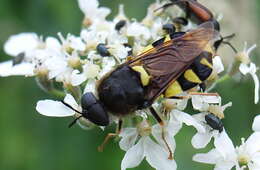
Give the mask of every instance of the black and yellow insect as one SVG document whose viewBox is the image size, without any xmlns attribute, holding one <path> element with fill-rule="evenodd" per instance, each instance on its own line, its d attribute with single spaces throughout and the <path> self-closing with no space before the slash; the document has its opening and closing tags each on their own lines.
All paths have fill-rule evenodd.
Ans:
<svg viewBox="0 0 260 170">
<path fill-rule="evenodd" d="M 141 109 L 149 108 L 157 120 L 162 124 L 162 121 L 151 106 L 154 101 L 160 96 L 162 95 L 167 98 L 173 97 L 182 92 L 192 88 L 204 82 L 210 75 L 212 71 L 212 57 L 214 56 L 214 52 L 212 49 L 212 42 L 218 35 L 214 28 L 214 23 L 210 22 L 203 23 L 196 29 L 186 32 L 177 32 L 167 36 L 155 42 L 149 46 L 142 52 L 119 66 L 102 78 L 96 86 L 98 98 L 97 100 L 93 95 L 88 93 L 83 95 L 82 100 L 82 105 L 83 109 L 82 116 L 88 119 L 97 125 L 106 126 L 109 124 L 109 119 L 108 112 L 121 118 L 127 115 L 134 113 L 134 111 Z"/>
<path fill-rule="evenodd" d="M 162 95 L 166 98 L 171 98 L 182 92 L 190 89 L 204 82 L 210 75 L 212 71 L 212 57 L 214 56 L 214 52 L 212 49 L 212 43 L 219 35 L 214 28 L 214 23 L 210 22 L 207 22 L 202 24 L 196 29 L 186 32 L 177 32 L 160 39 L 149 46 L 137 56 L 133 57 L 110 72 L 101 79 L 96 86 L 98 100 L 92 93 L 86 93 L 82 96 L 81 103 L 83 110 L 80 112 L 81 116 L 100 126 L 105 126 L 109 125 L 109 117 L 108 112 L 118 117 L 119 117 L 119 132 L 121 128 L 123 116 L 134 114 L 134 111 L 141 109 L 149 108 L 152 114 L 161 125 L 163 125 L 163 121 L 153 108 L 151 105 L 158 97 Z M 67 106 L 74 110 L 71 106 L 63 102 Z M 74 120 L 71 125 L 76 122 Z"/>
</svg>

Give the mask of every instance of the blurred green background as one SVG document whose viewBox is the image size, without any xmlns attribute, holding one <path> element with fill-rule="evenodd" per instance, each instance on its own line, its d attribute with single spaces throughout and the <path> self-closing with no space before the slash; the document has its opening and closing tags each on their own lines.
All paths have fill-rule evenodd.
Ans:
<svg viewBox="0 0 260 170">
<path fill-rule="evenodd" d="M 116 170 L 120 169 L 120 164 L 124 154 L 119 148 L 116 143 L 110 142 L 103 153 L 97 152 L 97 146 L 101 143 L 108 132 L 113 131 L 113 127 L 109 128 L 104 132 L 98 129 L 94 129 L 89 131 L 85 131 L 76 126 L 70 129 L 66 128 L 72 118 L 50 118 L 39 115 L 35 109 L 36 102 L 41 99 L 50 97 L 37 87 L 33 78 L 15 77 L 9 77 L 7 78 L 0 78 L 0 170 L 70 170 L 74 169 L 81 170 Z M 2 49 L 4 43 L 10 35 L 22 32 L 35 32 L 44 36 L 50 35 L 55 37 L 57 32 L 78 34 L 83 16 L 79 8 L 76 0 L 1 0 L 0 5 L 0 62 L 9 59 Z M 234 105 L 226 111 L 226 117 L 224 123 L 227 130 L 236 144 L 240 144 L 240 138 L 249 136 L 251 132 L 251 127 L 252 121 L 255 115 L 260 112 L 260 105 L 253 105 L 253 85 L 251 77 L 248 76 L 248 81 L 244 81 L 237 84 L 232 80 L 223 83 L 216 91 L 220 93 L 225 103 L 231 100 Z M 202 170 L 212 169 L 212 167 L 207 165 L 196 163 L 191 161 L 192 155 L 197 152 L 207 151 L 207 149 L 197 151 L 193 149 L 190 143 L 192 136 L 196 131 L 192 128 L 185 127 L 176 137 L 177 147 L 175 158 L 178 164 L 178 169 L 183 170 Z M 116 14 L 119 2 L 125 4 L 125 9 L 128 16 L 140 19 L 145 15 L 147 6 L 152 0 L 100 0 L 102 5 L 107 6 L 113 9 L 112 15 Z M 260 17 L 260 2 L 256 0 L 254 1 L 259 4 L 251 11 L 256 11 L 252 15 Z M 152 169 L 145 161 L 135 170 L 146 170 Z M 260 57 L 253 58 L 259 61 Z"/>
</svg>

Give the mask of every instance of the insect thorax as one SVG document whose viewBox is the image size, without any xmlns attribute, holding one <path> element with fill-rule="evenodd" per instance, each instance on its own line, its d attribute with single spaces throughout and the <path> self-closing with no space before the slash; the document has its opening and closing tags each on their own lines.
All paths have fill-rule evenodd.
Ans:
<svg viewBox="0 0 260 170">
<path fill-rule="evenodd" d="M 145 101 L 144 97 L 145 95 L 144 89 L 141 82 L 139 73 L 135 71 L 127 65 L 122 65 L 112 72 L 108 76 L 104 78 L 97 88 L 100 101 L 103 103 L 107 110 L 116 115 L 125 115 L 130 113 L 138 109 L 140 109 L 144 107 Z"/>
</svg>

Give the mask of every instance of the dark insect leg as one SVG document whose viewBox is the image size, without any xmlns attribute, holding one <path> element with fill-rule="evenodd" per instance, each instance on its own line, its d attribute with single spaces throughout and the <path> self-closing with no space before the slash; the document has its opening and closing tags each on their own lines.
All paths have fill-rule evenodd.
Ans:
<svg viewBox="0 0 260 170">
<path fill-rule="evenodd" d="M 152 114 L 154 117 L 158 122 L 161 126 L 164 126 L 164 122 L 163 121 L 157 113 L 153 107 L 150 107 L 149 109 Z"/>
<path fill-rule="evenodd" d="M 173 158 L 173 154 L 170 147 L 165 138 L 164 126 L 164 122 L 163 121 L 157 113 L 153 107 L 150 107 L 149 109 L 152 114 L 161 126 L 162 128 L 162 138 L 169 152 L 169 156 L 168 159 L 172 160 Z"/>
<path fill-rule="evenodd" d="M 217 93 L 211 93 L 197 92 L 190 92 L 187 94 L 192 95 L 196 95 L 209 96 L 219 96 L 219 94 Z"/>
<path fill-rule="evenodd" d="M 169 97 L 169 99 L 189 99 L 189 96 L 172 96 L 174 97 Z"/>
<path fill-rule="evenodd" d="M 199 84 L 199 86 L 202 92 L 204 92 L 206 89 L 206 85 L 203 81 L 203 83 Z"/>
<path fill-rule="evenodd" d="M 119 119 L 119 120 L 116 132 L 114 133 L 108 133 L 103 142 L 99 147 L 98 145 L 98 151 L 101 152 L 103 151 L 105 146 L 112 137 L 115 137 L 119 135 L 122 129 L 122 125 L 123 123 L 122 119 Z"/>
</svg>

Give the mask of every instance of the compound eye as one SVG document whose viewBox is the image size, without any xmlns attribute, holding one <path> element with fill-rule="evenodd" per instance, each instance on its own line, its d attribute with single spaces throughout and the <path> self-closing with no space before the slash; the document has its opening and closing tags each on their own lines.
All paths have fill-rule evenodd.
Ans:
<svg viewBox="0 0 260 170">
<path fill-rule="evenodd" d="M 109 117 L 105 109 L 101 103 L 96 98 L 93 94 L 93 93 L 88 92 L 83 95 L 81 99 L 81 104 L 83 109 L 82 113 L 85 118 L 99 126 L 107 126 L 109 123 Z"/>
</svg>

